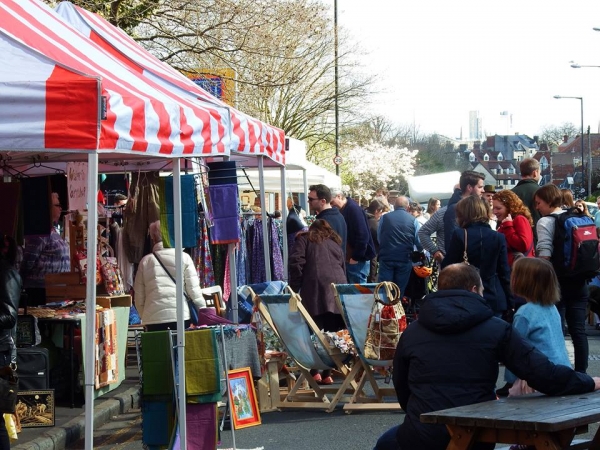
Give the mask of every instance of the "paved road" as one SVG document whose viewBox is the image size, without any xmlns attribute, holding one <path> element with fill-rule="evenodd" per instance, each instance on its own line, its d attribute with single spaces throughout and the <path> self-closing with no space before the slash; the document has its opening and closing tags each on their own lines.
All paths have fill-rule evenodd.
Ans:
<svg viewBox="0 0 600 450">
<path fill-rule="evenodd" d="M 235 431 L 236 448 L 241 450 L 262 448 L 266 450 L 302 450 L 311 449 L 334 450 L 363 450 L 372 448 L 380 434 L 403 420 L 403 412 L 356 412 L 349 415 L 340 410 L 329 413 L 318 411 L 287 410 L 280 412 L 273 412 L 262 414 L 262 425 Z M 137 412 L 119 416 L 105 426 L 95 432 L 95 449 L 105 450 L 112 449 L 121 449 L 130 450 L 143 448 L 141 440 L 141 415 Z M 600 332 L 589 328 L 590 360 L 588 374 L 600 377 Z M 232 432 L 228 428 L 222 432 L 219 449 L 233 449 Z M 504 386 L 502 366 L 497 386 Z M 598 426 L 591 426 L 587 437 L 593 436 Z M 83 449 L 83 442 L 69 448 Z"/>
<path fill-rule="evenodd" d="M 142 431 L 141 429 L 142 419 L 140 410 L 135 410 L 131 412 L 114 417 L 106 424 L 94 432 L 94 443 L 93 448 L 96 450 L 127 450 L 142 449 Z M 81 439 L 69 447 L 71 449 L 80 450 L 85 448 L 85 440 Z"/>
</svg>

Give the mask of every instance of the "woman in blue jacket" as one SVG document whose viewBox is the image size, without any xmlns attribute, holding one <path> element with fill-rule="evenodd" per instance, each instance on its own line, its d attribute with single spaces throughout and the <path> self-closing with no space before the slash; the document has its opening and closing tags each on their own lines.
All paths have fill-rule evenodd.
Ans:
<svg viewBox="0 0 600 450">
<path fill-rule="evenodd" d="M 459 228 L 455 229 L 450 242 L 447 246 L 447 253 L 442 263 L 442 268 L 455 263 L 465 262 L 465 250 L 468 263 L 479 269 L 484 288 L 483 297 L 494 312 L 499 317 L 508 309 L 512 309 L 513 301 L 510 289 L 510 269 L 508 264 L 507 247 L 504 235 L 491 229 L 488 223 L 490 215 L 490 209 L 488 203 L 475 196 L 469 196 L 459 201 L 456 206 L 456 215 Z"/>
</svg>

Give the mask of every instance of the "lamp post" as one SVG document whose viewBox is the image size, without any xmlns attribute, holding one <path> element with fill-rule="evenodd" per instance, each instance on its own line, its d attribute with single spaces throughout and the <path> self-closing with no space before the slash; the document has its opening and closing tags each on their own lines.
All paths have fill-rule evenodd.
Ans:
<svg viewBox="0 0 600 450">
<path fill-rule="evenodd" d="M 585 180 L 584 171 L 584 136 L 583 113 L 583 97 L 568 96 L 564 96 L 556 95 L 553 97 L 556 99 L 579 99 L 581 106 L 581 131 L 580 135 L 581 145 L 581 176 L 582 174 L 581 181 L 581 189 L 585 191 L 584 184 Z M 589 196 L 589 191 L 588 194 Z"/>
<path fill-rule="evenodd" d="M 339 156 L 339 118 L 338 95 L 338 15 L 337 0 L 334 0 L 334 87 L 335 93 L 334 103 L 335 115 L 335 155 L 337 160 Z M 340 175 L 340 164 L 336 162 L 336 175 Z"/>
</svg>

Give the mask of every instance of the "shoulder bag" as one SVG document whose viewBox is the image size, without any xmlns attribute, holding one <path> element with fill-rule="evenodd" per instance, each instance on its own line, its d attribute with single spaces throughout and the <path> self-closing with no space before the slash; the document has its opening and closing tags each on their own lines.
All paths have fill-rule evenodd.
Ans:
<svg viewBox="0 0 600 450">
<path fill-rule="evenodd" d="M 194 325 L 198 325 L 199 321 L 198 312 L 195 305 L 192 300 L 187 294 L 184 288 L 183 294 L 185 298 L 188 305 L 190 316 L 191 321 Z M 153 252 L 154 257 L 155 257 L 161 266 L 175 284 L 177 283 L 174 278 L 171 274 L 167 269 L 161 260 L 158 256 L 156 252 Z"/>
<path fill-rule="evenodd" d="M 467 244 L 467 240 L 468 236 L 466 228 L 464 230 L 464 243 L 463 262 L 465 264 L 470 265 L 469 260 L 468 262 Z"/>
</svg>

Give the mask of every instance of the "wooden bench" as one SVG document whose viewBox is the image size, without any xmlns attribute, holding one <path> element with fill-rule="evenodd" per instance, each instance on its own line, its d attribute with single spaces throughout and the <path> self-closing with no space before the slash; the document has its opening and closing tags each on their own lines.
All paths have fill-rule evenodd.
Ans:
<svg viewBox="0 0 600 450">
<path fill-rule="evenodd" d="M 588 432 L 588 425 L 600 421 L 600 391 L 586 394 L 557 397 L 545 396 L 541 394 L 534 394 L 491 401 L 433 412 L 422 414 L 420 418 L 422 423 L 443 424 L 448 428 L 451 438 L 447 449 L 457 450 L 470 448 L 476 442 L 519 444 L 533 445 L 538 449 L 582 449 L 586 448 L 600 450 L 600 432 L 596 433 L 592 441 L 573 441 L 575 435 Z"/>
</svg>

